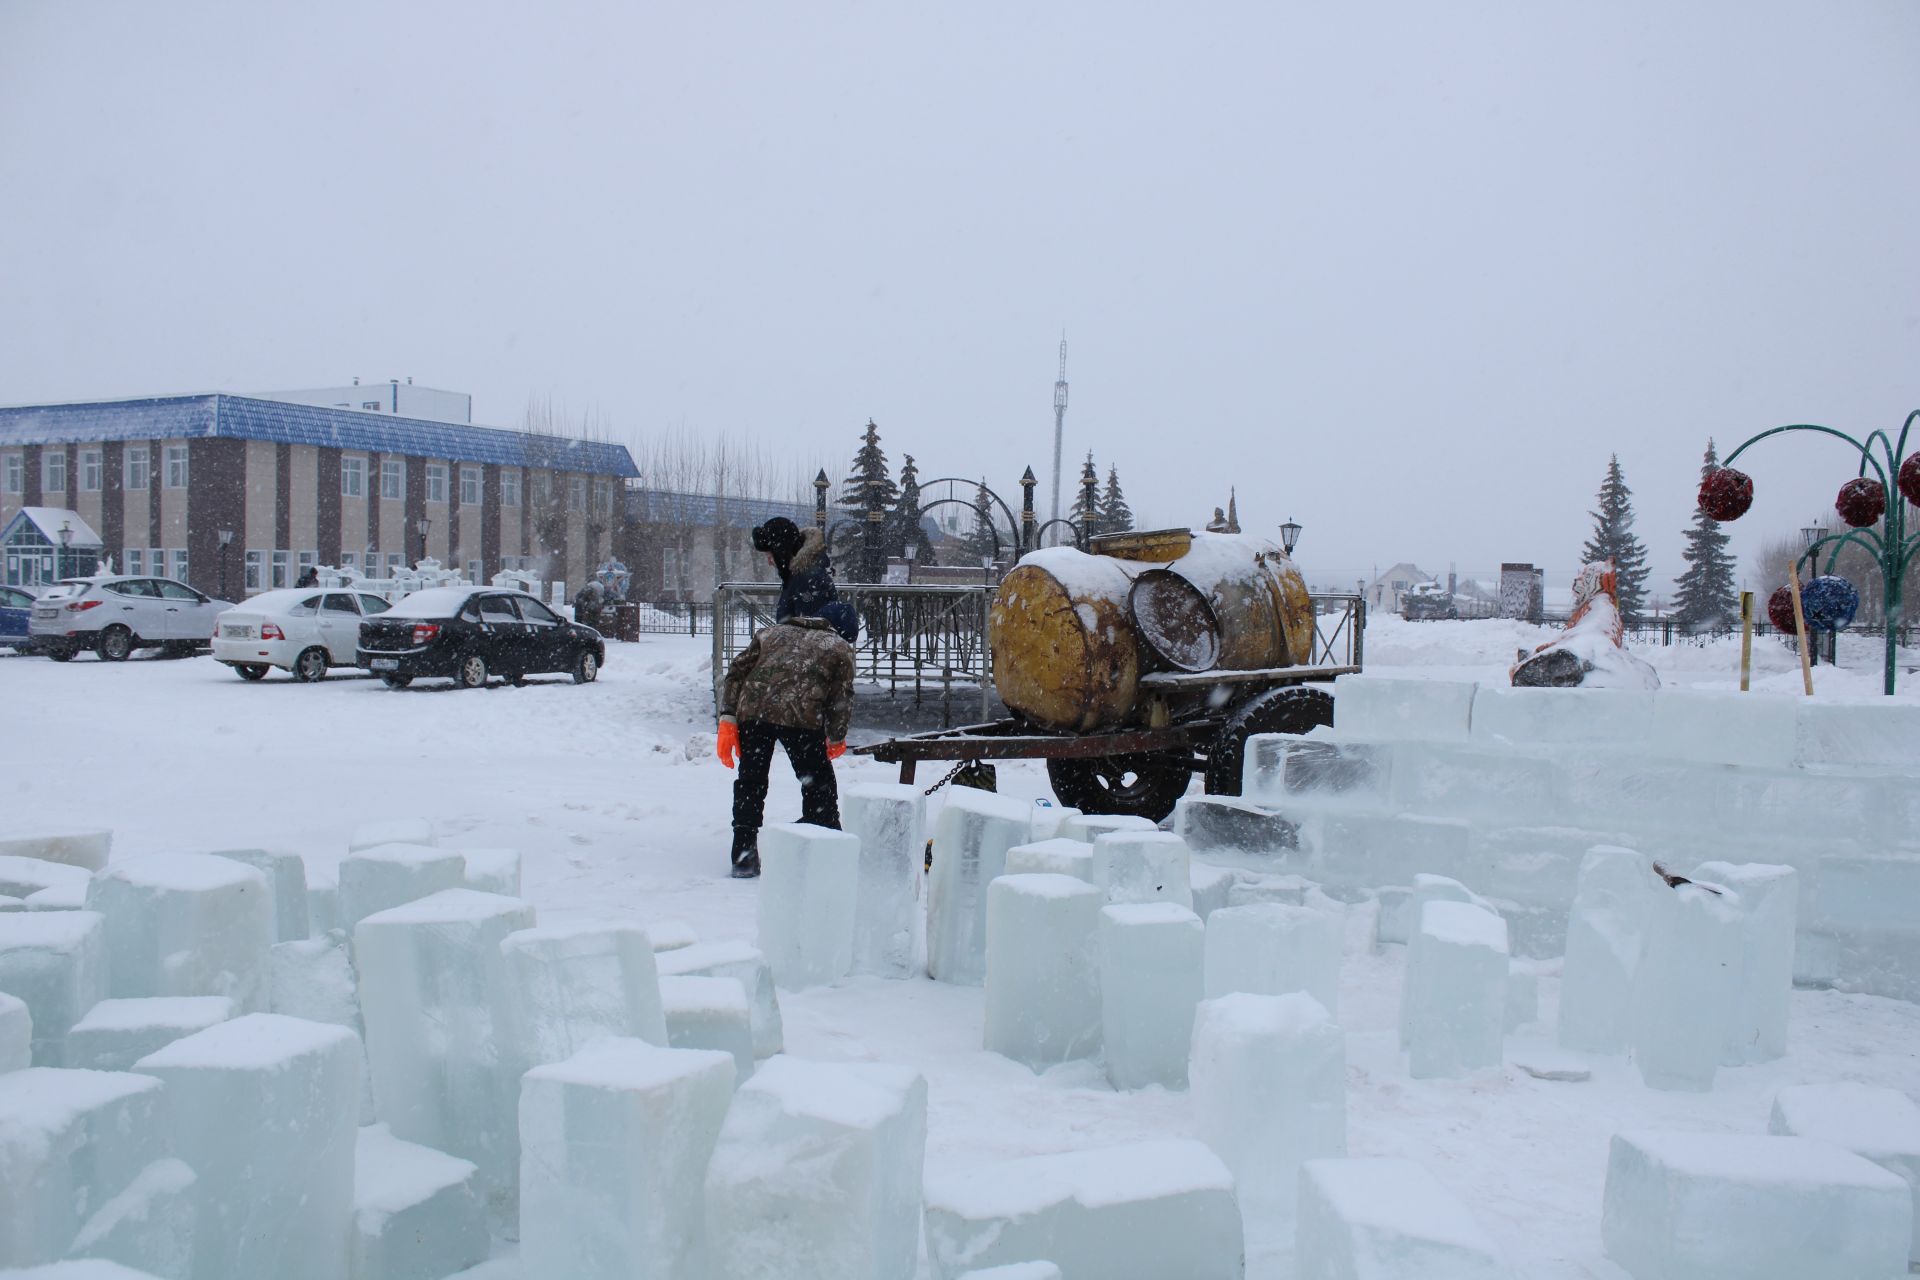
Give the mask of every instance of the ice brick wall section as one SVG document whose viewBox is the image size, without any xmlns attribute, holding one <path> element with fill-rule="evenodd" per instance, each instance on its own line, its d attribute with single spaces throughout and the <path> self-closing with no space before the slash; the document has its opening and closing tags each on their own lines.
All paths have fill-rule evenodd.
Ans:
<svg viewBox="0 0 1920 1280">
<path fill-rule="evenodd" d="M 1560 955 L 1581 861 L 1594 845 L 1627 845 L 1685 874 L 1709 860 L 1780 863 L 1798 872 L 1795 978 L 1906 999 L 1920 999 L 1920 921 L 1893 906 L 1920 891 L 1920 705 L 1903 699 L 1834 700 L 1699 690 L 1520 690 L 1472 683 L 1347 676 L 1336 682 L 1335 726 L 1305 735 L 1259 735 L 1247 747 L 1243 799 L 1297 829 L 1296 845 L 1247 850 L 1264 869 L 1296 871 L 1343 889 L 1368 890 L 1407 884 L 1420 872 L 1452 876 L 1493 901 L 1507 918 L 1516 955 Z"/>
</svg>

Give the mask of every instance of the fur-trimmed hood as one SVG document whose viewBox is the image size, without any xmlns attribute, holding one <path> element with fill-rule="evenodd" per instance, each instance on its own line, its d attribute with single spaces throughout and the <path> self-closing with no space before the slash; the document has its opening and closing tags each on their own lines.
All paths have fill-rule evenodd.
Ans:
<svg viewBox="0 0 1920 1280">
<path fill-rule="evenodd" d="M 789 574 L 805 574 L 826 554 L 825 539 L 821 530 L 816 527 L 809 526 L 803 530 L 799 549 L 794 554 L 789 562 Z"/>
</svg>

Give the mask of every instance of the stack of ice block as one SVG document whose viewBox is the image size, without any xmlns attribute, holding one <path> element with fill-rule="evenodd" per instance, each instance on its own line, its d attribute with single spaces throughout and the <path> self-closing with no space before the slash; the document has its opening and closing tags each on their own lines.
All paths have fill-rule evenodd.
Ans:
<svg viewBox="0 0 1920 1280">
<path fill-rule="evenodd" d="M 1104 896 L 1094 886 L 1078 878 L 1055 874 L 1019 874 L 997 877 L 988 888 L 984 1047 L 1035 1068 L 1094 1054 L 1101 1044 L 1101 988 L 1096 936 Z"/>
<path fill-rule="evenodd" d="M 660 978 L 659 989 L 668 1043 L 673 1048 L 724 1050 L 734 1058 L 737 1084 L 749 1078 L 756 1067 L 748 1001 L 742 984 L 733 978 L 681 976 Z"/>
<path fill-rule="evenodd" d="M 92 873 L 84 868 L 50 860 L 13 855 L 0 855 L 0 896 L 17 900 L 19 910 L 69 910 L 83 908 Z"/>
<path fill-rule="evenodd" d="M 737 1091 L 707 1169 L 705 1195 L 713 1274 L 740 1280 L 778 1280 L 790 1276 L 830 1276 L 858 1280 L 887 1280 L 912 1274 L 918 1259 L 927 1102 L 926 1080 L 908 1068 L 868 1063 L 821 1063 L 776 1056 Z"/>
<path fill-rule="evenodd" d="M 661 976 L 693 976 L 729 978 L 739 982 L 748 1002 L 755 1058 L 765 1058 L 783 1050 L 783 1026 L 775 987 L 770 970 L 758 950 L 744 941 L 712 943 L 698 943 L 670 951 L 656 953 L 656 966 Z"/>
<path fill-rule="evenodd" d="M 31 1017 L 32 1061 L 43 1066 L 61 1065 L 64 1037 L 71 1026 L 108 994 L 108 960 L 103 916 L 94 911 L 0 914 L 0 989 L 23 1001 Z"/>
<path fill-rule="evenodd" d="M 508 896 L 522 896 L 522 858 L 517 850 L 497 848 L 461 848 L 460 852 L 464 865 L 463 887 Z"/>
<path fill-rule="evenodd" d="M 1565 1048 L 1605 1054 L 1621 1053 L 1627 1045 L 1631 995 L 1645 935 L 1661 885 L 1646 857 L 1630 849 L 1602 845 L 1589 851 L 1582 862 L 1567 935 L 1558 1024 L 1558 1043 Z"/>
<path fill-rule="evenodd" d="M 463 889 L 450 889 L 361 919 L 354 933 L 361 1007 L 377 1114 L 399 1137 L 473 1161 L 490 1196 L 510 1191 L 518 1166 L 512 1104 L 518 1088 L 502 1058 L 503 1038 L 499 1020 L 507 979 L 500 943 L 511 933 L 534 926 L 534 910 L 522 900 Z"/>
<path fill-rule="evenodd" d="M 354 1163 L 351 1275 L 359 1280 L 440 1280 L 487 1259 L 491 1245 L 482 1201 L 475 1188 L 476 1167 L 469 1162 L 393 1137 L 385 1124 L 358 1129 Z"/>
<path fill-rule="evenodd" d="M 1195 1011 L 1204 994 L 1204 927 L 1193 911 L 1169 901 L 1107 906 L 1101 910 L 1098 928 L 1102 1030 L 1108 1077 L 1116 1088 L 1130 1089 L 1155 1084 L 1176 1088 L 1186 1085 Z"/>
<path fill-rule="evenodd" d="M 1057 837 L 1008 849 L 1006 857 L 1006 874 L 1064 874 L 1090 883 L 1094 883 L 1094 849 L 1091 844 L 1066 837 Z"/>
<path fill-rule="evenodd" d="M 1032 806 L 1026 801 L 970 788 L 951 788 L 935 827 L 927 932 L 929 974 L 937 980 L 966 985 L 982 985 L 985 974 L 986 894 L 988 883 L 1005 872 L 1006 850 L 1030 842 Z M 1078 816 L 1065 824 L 1068 834 L 1078 834 L 1088 819 Z"/>
<path fill-rule="evenodd" d="M 1912 1191 L 1900 1177 L 1840 1147 L 1796 1137 L 1637 1131 L 1618 1134 L 1612 1139 L 1603 1206 L 1602 1235 L 1608 1255 L 1637 1280 L 1684 1276 L 1704 1280 L 1863 1280 L 1869 1277 L 1895 1277 L 1905 1273 L 1911 1241 Z"/>
<path fill-rule="evenodd" d="M 1058 825 L 1055 835 L 1081 841 L 1090 844 L 1100 836 L 1115 832 L 1146 832 L 1157 830 L 1156 824 L 1149 819 L 1135 815 L 1111 814 L 1087 814 L 1075 812 Z"/>
<path fill-rule="evenodd" d="M 1908 1095 L 1894 1089 L 1847 1082 L 1786 1086 L 1776 1096 L 1768 1126 L 1772 1134 L 1805 1138 L 1842 1147 L 1903 1178 L 1911 1193 L 1913 1229 L 1909 1262 L 1920 1266 L 1920 1108 Z"/>
<path fill-rule="evenodd" d="M 636 1039 L 602 1039 L 565 1061 L 529 1070 L 521 1082 L 519 1110 L 521 1263 L 528 1277 L 698 1276 L 707 1274 L 707 1237 L 703 1179 L 733 1093 L 733 1064 L 726 1053 L 658 1047 Z"/>
<path fill-rule="evenodd" d="M 807 824 L 772 824 L 760 830 L 759 845 L 762 873 L 757 902 L 758 942 L 779 987 L 792 991 L 837 982 L 848 974 L 852 966 L 861 854 L 859 838 L 849 833 Z"/>
<path fill-rule="evenodd" d="M 1733 1066 L 1783 1057 L 1786 1050 L 1788 1018 L 1793 979 L 1799 876 L 1793 867 L 1709 861 L 1694 869 L 1693 878 L 1727 887 L 1738 896 L 1741 912 L 1740 951 L 1734 995 L 1730 1003 L 1722 1063 Z"/>
<path fill-rule="evenodd" d="M 1205 942 L 1205 994 L 1210 998 L 1237 992 L 1271 995 L 1308 992 L 1331 1014 L 1337 1015 L 1342 943 L 1340 921 L 1317 909 L 1280 903 L 1263 903 L 1215 910 L 1207 919 Z"/>
<path fill-rule="evenodd" d="M 925 834 L 925 800 L 916 788 L 899 784 L 865 784 L 844 788 L 840 796 L 842 828 L 860 841 L 852 961 L 852 971 L 893 978 L 908 978 L 917 972 L 923 932 L 921 898 Z"/>
<path fill-rule="evenodd" d="M 274 905 L 265 875 L 256 869 L 225 858 L 190 853 L 149 855 L 112 864 L 92 880 L 86 906 L 104 917 L 112 995 L 124 997 L 147 996 L 214 995 L 230 997 L 242 1011 L 263 1011 L 268 1005 L 268 954 L 274 935 Z"/>
<path fill-rule="evenodd" d="M 1345 1062 L 1344 1036 L 1325 1008 L 1309 994 L 1296 992 L 1284 995 L 1231 994 L 1204 1001 L 1198 1008 L 1193 1034 L 1190 1079 L 1198 1133 L 1234 1173 L 1243 1210 L 1256 1210 L 1261 1218 L 1293 1215 L 1300 1164 L 1309 1159 L 1346 1155 Z"/>
<path fill-rule="evenodd" d="M 1183 838 L 1168 832 L 1119 832 L 1100 835 L 1094 842 L 1094 884 L 1105 893 L 1109 904 L 1166 902 L 1190 909 L 1192 905 L 1189 872 L 1190 853 Z"/>
<path fill-rule="evenodd" d="M 1226 796 L 1187 796 L 1176 803 L 1173 828 L 1194 853 L 1228 864 L 1264 870 L 1286 866 L 1299 848 L 1299 826 L 1277 812 L 1248 799 Z"/>
<path fill-rule="evenodd" d="M 437 892 L 464 887 L 466 871 L 464 857 L 458 852 L 418 843 L 386 843 L 354 850 L 338 866 L 338 926 L 351 934 L 359 922 L 367 916 L 426 897 Z"/>
<path fill-rule="evenodd" d="M 1499 917 L 1471 904 L 1439 901 L 1423 907 L 1419 929 L 1410 943 L 1400 1028 L 1414 1078 L 1458 1075 L 1499 1064 L 1502 1059 L 1509 960 L 1505 924 Z"/>
<path fill-rule="evenodd" d="M 1738 898 L 1696 882 L 1658 890 L 1632 987 L 1629 1027 L 1634 1061 L 1645 1083 L 1653 1088 L 1709 1091 L 1726 1047 L 1729 1012 L 1750 1007 L 1741 996 L 1741 984 L 1753 976 L 1740 971 L 1743 917 Z"/>
<path fill-rule="evenodd" d="M 499 944 L 505 968 L 502 1007 L 503 1059 L 516 1076 L 529 1067 L 566 1059 L 593 1040 L 604 1036 L 637 1037 L 659 1045 L 668 1043 L 653 950 L 645 930 L 629 924 L 585 923 L 564 926 L 531 928 L 508 934 Z"/>
<path fill-rule="evenodd" d="M 164 1082 L 168 1146 L 198 1175 L 194 1190 L 196 1274 L 207 1276 L 272 1276 L 295 1280 L 337 1280 L 349 1263 L 360 1062 L 352 1034 L 343 1028 L 272 1014 L 252 1014 L 221 1023 L 171 1044 L 137 1063 L 137 1070 Z"/>
<path fill-rule="evenodd" d="M 66 1066 L 102 1071 L 129 1071 L 138 1060 L 173 1042 L 236 1016 L 234 1001 L 222 996 L 154 997 L 105 1000 L 95 1005 L 67 1034 L 64 1056 Z"/>
<path fill-rule="evenodd" d="M 310 917 L 305 866 L 299 855 L 290 851 L 253 848 L 215 850 L 213 856 L 224 857 L 253 867 L 265 875 L 274 906 L 275 942 L 283 942 L 309 937 Z"/>
<path fill-rule="evenodd" d="M 1298 1274 L 1340 1280 L 1507 1280 L 1511 1275 L 1496 1244 L 1465 1207 L 1425 1169 L 1411 1161 L 1394 1158 L 1312 1159 L 1301 1168 L 1295 1257 Z"/>
<path fill-rule="evenodd" d="M 954 1280 L 965 1271 L 1046 1258 L 1065 1276 L 1123 1280 L 1241 1280 L 1245 1270 L 1242 1222 L 1231 1173 L 1205 1145 L 1194 1141 L 1158 1141 L 1002 1161 L 928 1179 L 925 1219 L 927 1249 L 935 1280 Z"/>
</svg>

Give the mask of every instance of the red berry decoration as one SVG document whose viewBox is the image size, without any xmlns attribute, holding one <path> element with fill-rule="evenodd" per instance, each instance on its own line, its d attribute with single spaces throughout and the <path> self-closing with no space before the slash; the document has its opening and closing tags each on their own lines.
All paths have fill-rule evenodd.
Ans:
<svg viewBox="0 0 1920 1280">
<path fill-rule="evenodd" d="M 1776 629 L 1786 634 L 1797 634 L 1790 586 L 1783 585 L 1774 592 L 1768 601 L 1767 610 L 1768 619 Z"/>
<path fill-rule="evenodd" d="M 1751 477 L 1735 469 L 1723 467 L 1715 470 L 1702 480 L 1698 493 L 1698 506 L 1710 519 L 1721 522 L 1732 521 L 1745 514 L 1752 505 L 1754 489 Z"/>
<path fill-rule="evenodd" d="M 1886 509 L 1885 486 L 1878 481 L 1862 477 L 1847 482 L 1840 490 L 1835 503 L 1836 510 L 1845 523 L 1856 528 L 1871 526 L 1879 521 Z"/>
<path fill-rule="evenodd" d="M 1899 470 L 1897 477 L 1898 488 L 1909 502 L 1920 505 L 1920 452 L 1906 458 Z"/>
</svg>

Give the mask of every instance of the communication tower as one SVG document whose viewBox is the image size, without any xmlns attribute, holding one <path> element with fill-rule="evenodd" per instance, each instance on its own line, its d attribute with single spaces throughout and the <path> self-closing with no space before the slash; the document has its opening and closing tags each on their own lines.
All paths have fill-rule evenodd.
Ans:
<svg viewBox="0 0 1920 1280">
<path fill-rule="evenodd" d="M 1061 514 L 1060 507 L 1064 418 L 1068 403 L 1068 384 L 1065 371 L 1066 366 L 1067 344 L 1063 333 L 1059 348 L 1058 374 L 1053 393 L 1053 404 L 1055 416 L 1055 431 L 1050 519 L 1058 520 Z"/>
</svg>

